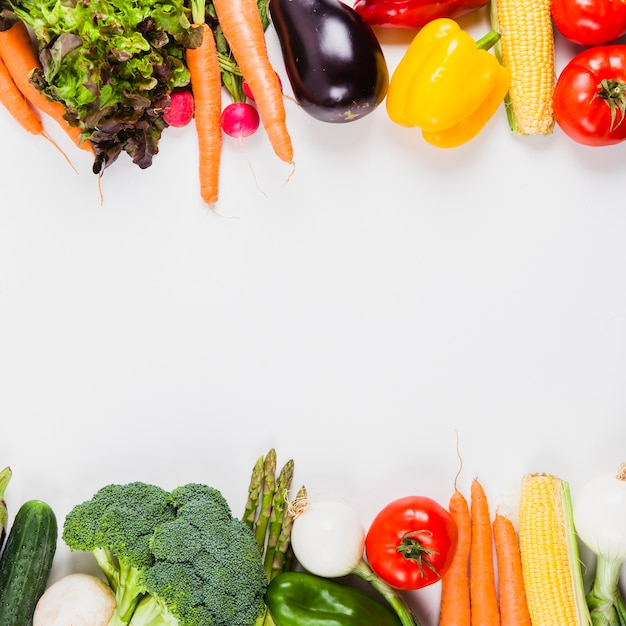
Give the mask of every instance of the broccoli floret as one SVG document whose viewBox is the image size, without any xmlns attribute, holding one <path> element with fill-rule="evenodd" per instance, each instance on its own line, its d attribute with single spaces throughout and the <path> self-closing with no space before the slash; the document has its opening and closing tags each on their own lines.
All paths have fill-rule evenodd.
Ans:
<svg viewBox="0 0 626 626">
<path fill-rule="evenodd" d="M 171 492 L 171 502 L 178 510 L 194 502 L 204 502 L 207 510 L 212 510 L 214 514 L 224 518 L 228 518 L 232 516 L 230 507 L 226 500 L 219 490 L 210 486 L 198 483 L 190 483 L 177 487 Z"/>
<path fill-rule="evenodd" d="M 91 551 L 116 595 L 117 609 L 110 626 L 117 624 L 128 624 L 137 605 L 145 593 L 143 574 L 155 562 L 150 546 L 155 524 L 175 519 L 176 511 L 170 501 L 170 494 L 162 488 L 140 482 L 121 485 L 106 485 L 89 500 L 74 507 L 65 518 L 62 537 L 71 550 Z"/>
<path fill-rule="evenodd" d="M 74 508 L 65 519 L 63 538 L 72 550 L 92 551 L 118 598 L 118 609 L 109 626 L 251 626 L 264 609 L 264 596 L 267 584 L 260 551 L 252 531 L 240 520 L 234 517 L 226 500 L 217 489 L 194 483 L 175 488 L 171 493 L 144 483 L 134 483 L 124 486 L 110 485 L 102 489 L 89 501 Z"/>
<path fill-rule="evenodd" d="M 172 491 L 172 503 L 178 507 L 176 519 L 159 525 L 155 530 L 151 544 L 156 563 L 146 572 L 144 583 L 149 594 L 179 620 L 180 626 L 251 626 L 264 608 L 263 600 L 267 582 L 258 545 L 251 530 L 240 520 L 234 517 L 227 502 L 218 490 L 203 485 L 189 484 Z M 132 626 L 144 626 L 143 622 L 132 621 Z"/>
</svg>

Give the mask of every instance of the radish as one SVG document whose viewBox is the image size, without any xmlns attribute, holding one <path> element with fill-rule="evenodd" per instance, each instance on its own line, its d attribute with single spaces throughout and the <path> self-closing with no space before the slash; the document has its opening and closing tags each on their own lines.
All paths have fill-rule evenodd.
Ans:
<svg viewBox="0 0 626 626">
<path fill-rule="evenodd" d="M 193 119 L 194 113 L 194 101 L 193 96 L 190 90 L 185 88 L 173 90 L 170 99 L 169 105 L 164 109 L 163 114 L 164 119 L 169 126 L 178 127 L 186 126 Z"/>
<path fill-rule="evenodd" d="M 234 102 L 225 107 L 221 115 L 221 126 L 223 131 L 229 136 L 241 139 L 250 136 L 258 129 L 260 122 L 260 118 L 257 109 L 249 103 L 243 102 Z"/>
</svg>

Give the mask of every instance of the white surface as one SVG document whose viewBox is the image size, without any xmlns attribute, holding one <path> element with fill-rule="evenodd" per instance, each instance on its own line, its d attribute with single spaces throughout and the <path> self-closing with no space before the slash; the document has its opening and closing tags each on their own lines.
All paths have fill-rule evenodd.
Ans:
<svg viewBox="0 0 626 626">
<path fill-rule="evenodd" d="M 143 480 L 171 487 L 186 481 L 205 481 L 223 490 L 237 512 L 243 507 L 250 469 L 256 458 L 275 445 L 281 461 L 296 459 L 296 480 L 314 493 L 332 491 L 353 501 L 366 523 L 391 499 L 411 493 L 430 495 L 447 504 L 458 468 L 456 436 L 464 463 L 458 486 L 468 495 L 471 478 L 480 478 L 495 506 L 508 505 L 524 472 L 553 471 L 576 486 L 588 474 L 614 468 L 623 458 L 626 358 L 626 252 L 625 145 L 597 150 L 576 145 L 556 129 L 551 137 L 523 138 L 510 133 L 502 108 L 475 141 L 449 152 L 430 148 L 416 132 L 392 125 L 383 107 L 357 123 L 336 126 L 314 121 L 287 101 L 288 121 L 295 148 L 296 170 L 286 186 L 289 168 L 273 157 L 263 131 L 246 141 L 243 155 L 235 141 L 224 141 L 219 211 L 239 219 L 221 219 L 203 205 L 197 193 L 194 127 L 167 130 L 152 168 L 142 172 L 123 157 L 103 176 L 104 202 L 101 206 L 89 162 L 50 127 L 80 170 L 77 176 L 47 142 L 25 134 L 0 110 L 2 196 L 0 214 L 0 465 L 11 465 L 15 474 L 7 496 L 13 513 L 25 498 L 49 500 L 61 520 L 69 508 L 109 482 Z M 391 72 L 410 40 L 410 33 L 380 33 Z M 436 624 L 437 587 L 411 597 L 425 626 Z M 53 577 L 86 565 L 59 546 Z M 268 32 L 270 51 L 289 91 L 272 30 Z M 485 32 L 485 23 L 475 17 L 462 22 L 478 36 Z M 559 40 L 559 68 L 571 50 Z"/>
</svg>

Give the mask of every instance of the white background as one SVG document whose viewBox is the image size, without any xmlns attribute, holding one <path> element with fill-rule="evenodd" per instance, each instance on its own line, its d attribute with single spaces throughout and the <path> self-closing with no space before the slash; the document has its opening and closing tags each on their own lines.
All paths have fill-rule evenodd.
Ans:
<svg viewBox="0 0 626 626">
<path fill-rule="evenodd" d="M 250 470 L 257 457 L 276 446 L 280 462 L 296 460 L 296 484 L 305 484 L 311 493 L 332 493 L 351 500 L 366 524 L 391 499 L 413 493 L 428 495 L 447 505 L 459 467 L 457 438 L 463 465 L 457 486 L 468 495 L 471 478 L 480 478 L 494 508 L 514 504 L 520 478 L 527 472 L 554 472 L 576 487 L 589 475 L 614 469 L 623 460 L 626 400 L 626 146 L 587 148 L 573 143 L 557 128 L 550 137 L 518 137 L 509 131 L 503 107 L 473 142 L 447 152 L 428 146 L 417 131 L 393 125 L 383 107 L 358 122 L 334 126 L 313 120 L 287 100 L 288 122 L 295 149 L 296 172 L 275 158 L 262 131 L 240 145 L 226 138 L 222 158 L 219 217 L 202 204 L 197 189 L 195 128 L 167 129 L 152 167 L 142 172 L 123 156 L 103 175 L 103 204 L 87 156 L 76 150 L 50 122 L 46 127 L 79 168 L 77 175 L 49 143 L 24 132 L 1 110 L 0 301 L 0 463 L 14 469 L 7 499 L 13 515 L 23 500 L 40 497 L 54 506 L 60 521 L 71 507 L 107 483 L 142 480 L 170 487 L 189 481 L 207 482 L 223 490 L 237 513 L 243 509 Z M 414 32 L 379 32 L 391 73 Z M 436 625 L 438 587 L 410 596 L 425 626 Z M 89 566 L 60 544 L 52 576 Z M 460 22 L 478 37 L 487 31 L 486 15 L 482 12 Z M 267 31 L 270 53 L 290 94 L 273 29 Z M 575 50 L 558 39 L 558 70 Z"/>
</svg>

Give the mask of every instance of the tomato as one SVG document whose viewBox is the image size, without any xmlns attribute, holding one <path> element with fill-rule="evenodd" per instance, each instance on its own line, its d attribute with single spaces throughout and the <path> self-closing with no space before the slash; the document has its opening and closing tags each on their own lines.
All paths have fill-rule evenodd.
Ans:
<svg viewBox="0 0 626 626">
<path fill-rule="evenodd" d="M 458 534 L 457 527 L 450 513 L 438 503 L 430 498 L 422 496 L 409 496 L 392 501 L 378 513 L 367 532 L 365 545 L 366 557 L 372 570 L 389 585 L 399 590 L 412 590 L 422 588 L 438 581 L 450 567 L 456 549 Z"/>
<path fill-rule="evenodd" d="M 552 15 L 556 28 L 567 39 L 580 45 L 589 46 L 594 46 L 612 42 L 626 33 L 626 0 L 552 0 Z"/>
<path fill-rule="evenodd" d="M 626 139 L 626 50 L 626 44 L 613 44 L 606 46 L 598 46 L 586 49 L 575 56 L 562 70 L 555 85 L 554 96 L 554 114 L 556 122 L 569 137 L 581 144 L 592 146 L 602 146 L 620 143 Z"/>
</svg>

